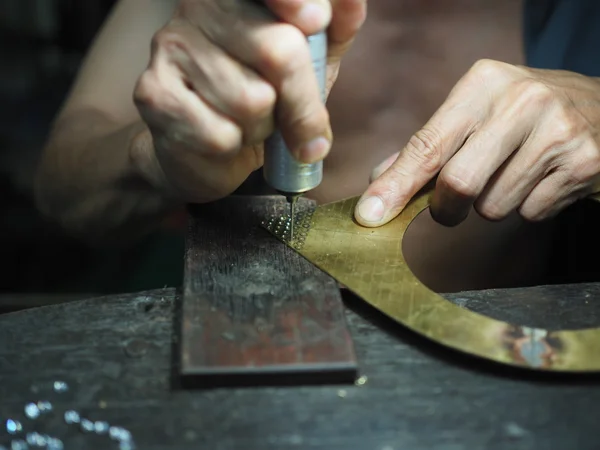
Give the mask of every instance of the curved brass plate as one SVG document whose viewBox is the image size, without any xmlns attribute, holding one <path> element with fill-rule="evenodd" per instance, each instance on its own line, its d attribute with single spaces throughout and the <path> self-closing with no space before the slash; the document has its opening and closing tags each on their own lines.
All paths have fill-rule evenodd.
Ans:
<svg viewBox="0 0 600 450">
<path fill-rule="evenodd" d="M 600 329 L 550 331 L 509 324 L 459 307 L 426 287 L 413 275 L 402 254 L 402 239 L 412 220 L 429 206 L 432 190 L 417 195 L 400 215 L 388 224 L 378 228 L 365 228 L 355 223 L 353 216 L 358 197 L 320 206 L 297 215 L 294 225 L 295 233 L 293 242 L 287 242 L 286 217 L 276 217 L 263 225 L 273 234 L 367 302 L 391 318 L 412 330 L 444 346 L 501 363 L 537 370 L 571 372 L 600 371 Z"/>
</svg>

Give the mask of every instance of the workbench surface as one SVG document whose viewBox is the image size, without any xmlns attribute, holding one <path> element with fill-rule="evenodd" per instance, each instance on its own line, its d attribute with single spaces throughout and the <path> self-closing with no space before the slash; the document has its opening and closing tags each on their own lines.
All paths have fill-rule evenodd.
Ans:
<svg viewBox="0 0 600 450">
<path fill-rule="evenodd" d="M 86 300 L 0 315 L 0 418 L 21 420 L 24 430 L 51 434 L 63 440 L 66 449 L 109 449 L 118 447 L 108 437 L 83 432 L 63 421 L 63 411 L 71 409 L 92 420 L 103 420 L 129 429 L 139 449 L 323 449 L 408 450 L 452 449 L 556 449 L 575 450 L 598 449 L 598 419 L 600 412 L 600 377 L 549 378 L 490 364 L 448 351 L 392 324 L 359 300 L 346 295 L 347 317 L 365 384 L 357 386 L 295 387 L 205 391 L 184 391 L 177 386 L 173 361 L 177 346 L 175 317 L 179 296 L 173 289 Z M 503 319 L 551 328 L 562 326 L 591 326 L 600 324 L 600 283 L 460 293 L 447 296 L 460 305 Z M 54 408 L 33 421 L 24 417 L 24 406 L 28 401 L 49 400 Z M 70 390 L 58 394 L 51 389 L 53 381 L 66 381 Z M 0 444 L 9 444 L 10 437 L 1 431 Z"/>
</svg>

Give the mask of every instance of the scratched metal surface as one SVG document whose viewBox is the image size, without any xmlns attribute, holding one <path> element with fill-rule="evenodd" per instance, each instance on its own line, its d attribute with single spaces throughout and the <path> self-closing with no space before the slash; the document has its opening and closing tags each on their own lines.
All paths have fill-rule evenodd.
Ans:
<svg viewBox="0 0 600 450">
<path fill-rule="evenodd" d="M 313 212 L 300 216 L 294 227 L 304 230 L 290 242 L 283 226 L 274 219 L 263 224 L 273 234 L 367 302 L 391 318 L 412 330 L 445 346 L 501 363 L 537 370 L 579 372 L 600 371 L 600 328 L 556 331 L 517 325 L 494 319 L 460 307 L 448 301 L 422 284 L 412 273 L 402 254 L 402 239 L 412 220 L 429 206 L 432 190 L 418 195 L 395 220 L 382 227 L 373 229 L 360 226 L 352 218 L 358 197 L 317 207 Z"/>
</svg>

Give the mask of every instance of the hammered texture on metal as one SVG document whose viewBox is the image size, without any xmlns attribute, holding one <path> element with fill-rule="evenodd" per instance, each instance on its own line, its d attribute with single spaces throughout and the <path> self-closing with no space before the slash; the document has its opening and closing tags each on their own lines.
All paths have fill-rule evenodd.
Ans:
<svg viewBox="0 0 600 450">
<path fill-rule="evenodd" d="M 289 217 L 269 219 L 265 227 L 277 237 L 374 307 L 404 326 L 445 346 L 497 362 L 536 370 L 582 372 L 600 371 L 600 329 L 567 330 L 554 332 L 515 325 L 497 320 L 460 307 L 448 301 L 422 284 L 413 274 L 405 261 L 402 251 L 402 239 L 412 220 L 429 206 L 432 190 L 417 195 L 396 219 L 379 228 L 365 228 L 356 223 L 353 216 L 358 197 L 320 206 L 309 214 L 298 217 L 300 227 L 307 232 L 290 242 L 286 233 Z"/>
<path fill-rule="evenodd" d="M 298 205 L 293 218 L 288 214 L 283 213 L 277 216 L 270 218 L 262 224 L 265 228 L 279 239 L 295 249 L 300 251 L 303 247 L 309 230 L 311 226 L 312 218 L 315 208 L 313 205 Z M 293 226 L 293 236 L 291 235 L 292 229 L 292 220 L 294 221 Z"/>
</svg>

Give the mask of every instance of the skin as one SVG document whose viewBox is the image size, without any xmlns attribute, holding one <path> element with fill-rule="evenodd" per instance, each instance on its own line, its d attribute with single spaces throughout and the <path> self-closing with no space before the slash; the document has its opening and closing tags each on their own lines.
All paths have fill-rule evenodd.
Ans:
<svg viewBox="0 0 600 450">
<path fill-rule="evenodd" d="M 600 151 L 598 138 L 600 114 L 600 80 L 562 71 L 536 70 L 489 60 L 481 60 L 458 83 L 448 98 L 425 126 L 412 136 L 407 145 L 370 186 L 357 210 L 358 217 L 369 226 L 385 223 L 399 213 L 416 192 L 437 176 L 436 187 L 431 209 L 432 214 L 437 221 L 449 227 L 464 221 L 473 206 L 481 216 L 494 221 L 502 220 L 515 211 L 529 221 L 541 221 L 553 216 L 572 203 L 597 191 L 600 165 Z"/>
<path fill-rule="evenodd" d="M 43 212 L 58 219 L 65 227 L 91 241 L 117 243 L 134 239 L 154 228 L 165 214 L 187 202 L 204 202 L 216 200 L 230 194 L 254 171 L 262 166 L 262 142 L 272 131 L 276 118 L 289 146 L 298 156 L 310 161 L 321 159 L 328 153 L 332 137 L 328 112 L 320 99 L 305 36 L 328 26 L 330 40 L 328 66 L 329 88 L 334 84 L 342 57 L 366 17 L 366 0 L 338 0 L 332 5 L 326 0 L 315 0 L 308 2 L 293 0 L 269 0 L 271 11 L 247 1 L 237 0 L 218 2 L 206 0 L 120 0 L 99 34 L 57 119 L 40 163 L 36 183 L 37 202 Z M 276 20 L 275 14 L 290 22 Z"/>
<path fill-rule="evenodd" d="M 594 187 L 598 164 L 595 158 L 595 99 L 600 96 L 596 81 L 574 74 L 528 70 L 521 66 L 520 1 L 501 2 L 380 0 L 369 4 L 370 21 L 366 19 L 366 0 L 269 0 L 268 7 L 286 23 L 272 21 L 272 14 L 236 0 L 220 2 L 194 0 L 166 1 L 121 0 L 99 35 L 57 120 L 40 165 L 36 187 L 40 208 L 73 231 L 99 242 L 129 242 L 154 228 L 165 215 L 185 202 L 208 202 L 230 194 L 262 163 L 262 142 L 277 123 L 294 155 L 307 162 L 325 158 L 325 182 L 310 195 L 321 203 L 363 194 L 355 219 L 366 226 L 378 226 L 394 218 L 418 189 L 439 173 L 434 207 L 411 226 L 404 250 L 414 272 L 430 287 L 443 291 L 533 282 L 542 273 L 552 222 L 528 223 L 549 217 Z M 330 49 L 328 70 L 329 88 L 336 82 L 326 110 L 320 101 L 303 36 L 329 25 Z M 383 207 L 369 209 L 380 217 L 368 217 L 369 198 L 381 199 Z M 302 10 L 307 3 L 323 9 Z"/>
<path fill-rule="evenodd" d="M 412 134 L 426 123 L 464 74 L 481 58 L 492 58 L 516 65 L 524 64 L 520 1 L 492 2 L 464 0 L 454 2 L 434 1 L 392 1 L 373 2 L 369 3 L 369 16 L 352 47 L 345 57 L 339 77 L 328 101 L 335 137 L 332 151 L 325 160 L 325 177 L 322 185 L 311 194 L 322 202 L 333 201 L 332 194 L 343 198 L 362 194 L 369 188 L 369 179 L 377 176 L 394 160 L 399 149 L 408 142 Z M 543 274 L 554 233 L 554 222 L 527 223 L 515 213 L 500 223 L 482 219 L 473 209 L 467 219 L 459 225 L 449 228 L 436 223 L 427 212 L 418 217 L 408 230 L 404 243 L 405 256 L 414 273 L 430 287 L 442 292 L 544 282 Z M 350 70 L 351 67 L 377 67 L 378 70 Z"/>
</svg>

